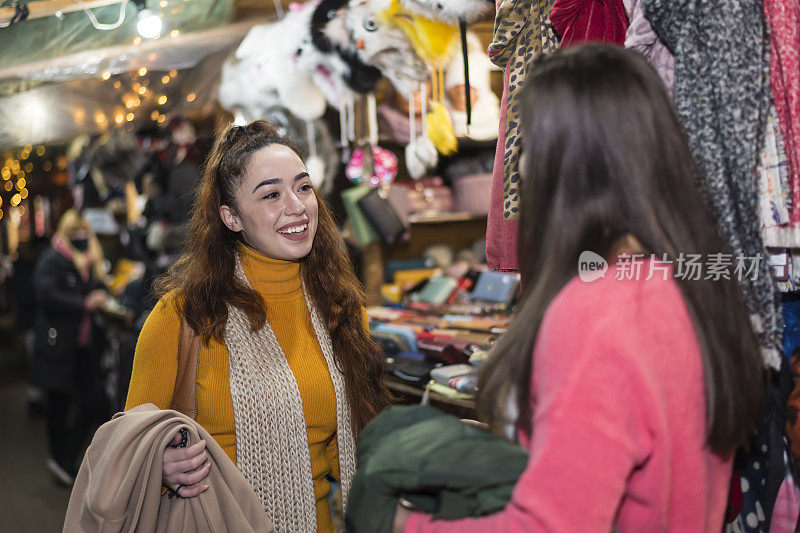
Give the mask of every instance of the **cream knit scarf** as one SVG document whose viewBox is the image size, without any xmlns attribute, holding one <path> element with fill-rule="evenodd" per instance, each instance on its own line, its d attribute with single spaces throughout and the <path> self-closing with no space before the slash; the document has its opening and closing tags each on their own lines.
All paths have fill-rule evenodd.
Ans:
<svg viewBox="0 0 800 533">
<path fill-rule="evenodd" d="M 254 333 L 250 331 L 249 322 L 244 312 L 230 305 L 224 340 L 229 353 L 229 375 L 235 426 L 237 466 L 253 488 L 278 533 L 307 533 L 317 531 L 316 503 L 313 488 L 309 446 L 301 396 L 292 371 L 269 323 Z M 350 486 L 355 470 L 355 442 L 343 377 L 335 362 L 331 340 L 320 316 L 307 294 L 306 300 L 314 330 L 328 366 L 336 397 L 337 433 L 340 473 L 343 501 L 346 506 Z M 236 274 L 249 285 L 237 254 Z"/>
</svg>

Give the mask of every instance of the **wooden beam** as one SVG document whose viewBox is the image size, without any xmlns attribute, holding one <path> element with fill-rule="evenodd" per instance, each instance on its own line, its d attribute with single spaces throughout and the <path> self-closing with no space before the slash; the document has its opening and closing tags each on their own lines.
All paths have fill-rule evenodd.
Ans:
<svg viewBox="0 0 800 533">
<path fill-rule="evenodd" d="M 29 2 L 25 4 L 29 10 L 29 14 L 26 20 L 30 20 L 52 16 L 59 12 L 66 13 L 117 4 L 126 0 L 40 0 Z M 0 10 L 0 26 L 4 25 L 11 21 L 16 13 L 16 9 L 12 7 L 2 7 Z"/>
</svg>

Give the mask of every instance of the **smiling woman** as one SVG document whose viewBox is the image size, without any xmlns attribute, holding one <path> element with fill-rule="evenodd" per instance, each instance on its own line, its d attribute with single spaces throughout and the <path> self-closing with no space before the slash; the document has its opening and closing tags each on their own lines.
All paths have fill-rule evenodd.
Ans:
<svg viewBox="0 0 800 533">
<path fill-rule="evenodd" d="M 383 356 L 366 330 L 363 309 L 364 296 L 329 210 L 310 180 L 299 150 L 262 120 L 243 126 L 231 126 L 222 132 L 207 162 L 191 218 L 184 255 L 157 285 L 161 299 L 145 323 L 137 345 L 126 410 L 147 402 L 170 409 L 177 374 L 179 338 L 182 318 L 202 338 L 197 379 L 197 420 L 220 444 L 252 486 L 277 531 L 332 531 L 328 476 L 341 483 L 345 504 L 355 466 L 355 435 L 389 400 L 381 380 Z M 207 490 L 203 482 L 210 468 L 203 445 L 164 451 L 164 485 L 187 498 Z"/>
<path fill-rule="evenodd" d="M 284 145 L 272 144 L 254 153 L 235 195 L 235 206 L 224 205 L 220 206 L 220 216 L 226 227 L 232 231 L 240 233 L 243 242 L 264 256 L 284 260 L 300 260 L 310 253 L 316 232 L 318 217 L 318 202 L 308 173 L 300 157 L 290 148 Z"/>
</svg>

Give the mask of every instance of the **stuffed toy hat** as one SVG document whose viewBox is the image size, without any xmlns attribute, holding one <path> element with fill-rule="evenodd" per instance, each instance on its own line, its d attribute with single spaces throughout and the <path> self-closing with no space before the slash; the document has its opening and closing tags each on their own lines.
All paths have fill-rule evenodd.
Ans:
<svg viewBox="0 0 800 533">
<path fill-rule="evenodd" d="M 379 19 L 382 23 L 396 26 L 403 31 L 419 56 L 427 61 L 436 62 L 448 61 L 457 46 L 460 22 L 471 22 L 485 14 L 494 6 L 490 0 L 391 0 L 390 5 L 379 14 Z"/>
<path fill-rule="evenodd" d="M 500 115 L 499 100 L 490 85 L 490 72 L 496 68 L 489 59 L 476 35 L 470 32 L 467 36 L 468 46 L 469 84 L 472 90 L 471 103 L 471 122 L 468 128 L 466 109 L 461 105 L 457 105 L 449 98 L 447 102 L 452 121 L 454 132 L 457 137 L 466 137 L 479 141 L 496 139 L 498 135 Z M 461 57 L 457 54 L 446 69 L 444 80 L 444 87 L 448 95 L 457 95 L 459 100 L 464 100 L 465 78 L 464 65 Z"/>
<path fill-rule="evenodd" d="M 421 15 L 427 18 L 437 20 L 455 25 L 461 19 L 465 19 L 468 23 L 474 21 L 489 12 L 496 4 L 491 0 L 399 0 L 404 9 L 411 13 Z"/>
<path fill-rule="evenodd" d="M 231 57 L 223 65 L 221 86 L 219 92 L 219 100 L 222 106 L 242 116 L 248 121 L 263 117 L 266 109 L 276 105 L 281 105 L 300 118 L 309 120 L 321 117 L 325 110 L 325 97 L 312 81 L 311 76 L 297 68 L 296 64 L 290 59 L 295 47 L 292 42 L 285 39 L 289 29 L 284 19 L 276 23 L 254 26 Z"/>
<path fill-rule="evenodd" d="M 416 53 L 402 31 L 395 26 L 379 22 L 378 14 L 388 8 L 391 0 L 351 0 L 342 18 L 342 29 L 333 28 L 329 37 L 338 43 L 342 49 L 351 49 L 364 63 L 376 67 L 392 84 L 402 94 L 408 94 L 422 81 L 428 78 L 428 67 Z M 346 39 L 340 39 L 346 35 Z"/>
</svg>

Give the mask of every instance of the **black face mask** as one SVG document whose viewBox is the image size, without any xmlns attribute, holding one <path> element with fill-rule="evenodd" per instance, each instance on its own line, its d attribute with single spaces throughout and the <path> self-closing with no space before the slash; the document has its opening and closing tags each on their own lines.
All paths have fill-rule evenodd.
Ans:
<svg viewBox="0 0 800 533">
<path fill-rule="evenodd" d="M 79 251 L 84 252 L 88 250 L 89 241 L 87 237 L 82 239 L 73 239 L 70 241 L 72 246 Z"/>
</svg>

